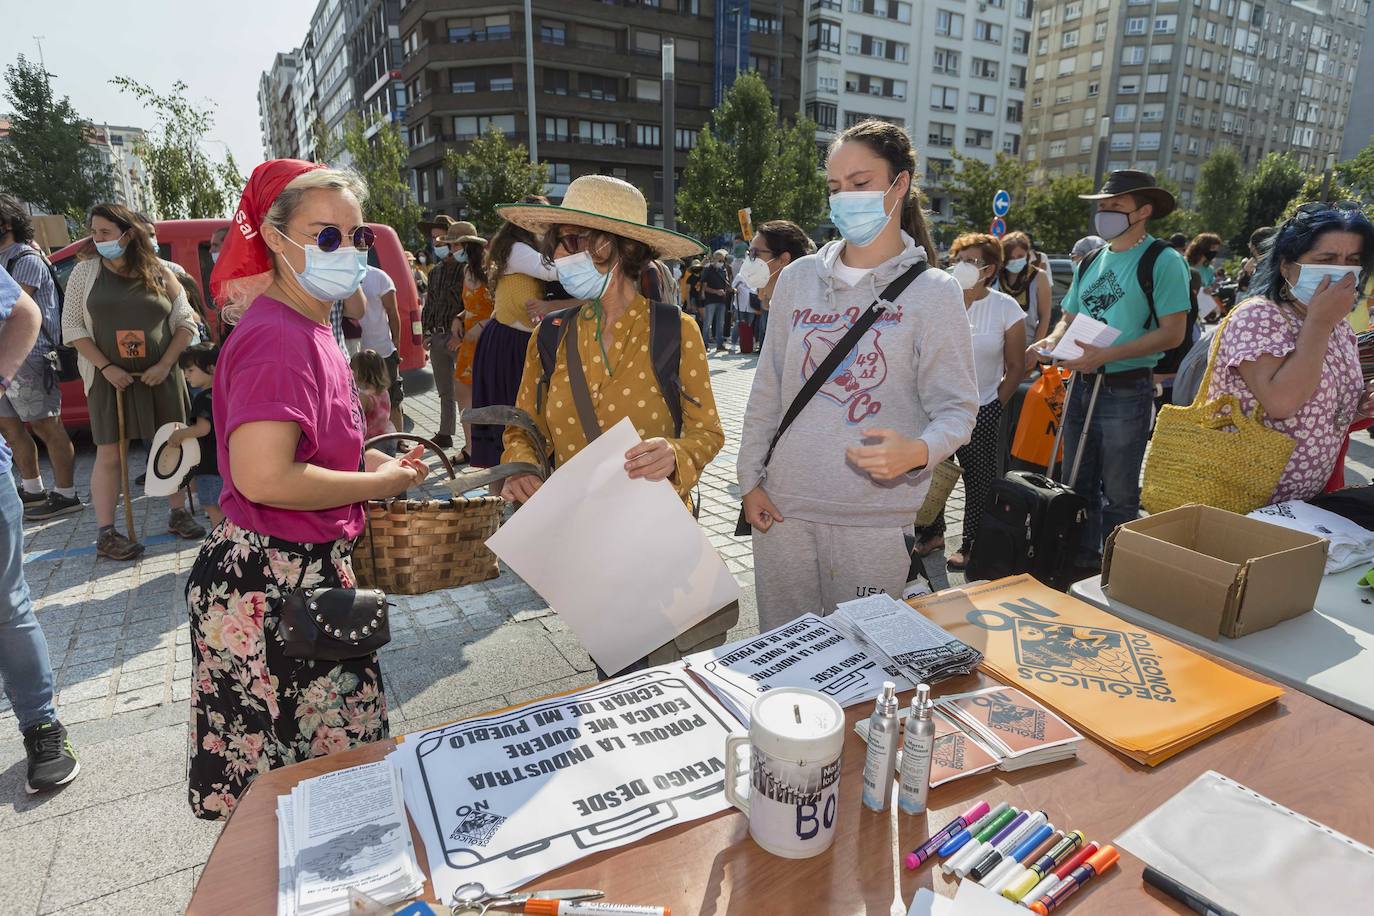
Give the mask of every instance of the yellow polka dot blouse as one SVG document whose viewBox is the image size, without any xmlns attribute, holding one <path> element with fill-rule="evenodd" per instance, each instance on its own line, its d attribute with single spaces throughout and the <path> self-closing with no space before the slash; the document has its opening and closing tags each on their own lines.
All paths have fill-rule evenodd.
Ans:
<svg viewBox="0 0 1374 916">
<path fill-rule="evenodd" d="M 676 469 L 669 479 L 680 496 L 687 498 L 703 470 L 723 446 L 724 436 L 710 383 L 706 349 L 697 323 L 689 315 L 682 315 L 680 377 L 684 396 L 682 437 L 675 440 L 672 419 L 652 371 L 648 303 L 640 296 L 611 327 L 614 340 L 606 351 L 611 363 L 608 368 L 596 338 L 596 325 L 590 305 L 579 313 L 578 348 L 596 414 L 604 431 L 628 416 L 642 438 L 667 438 L 676 455 Z M 541 415 L 537 410 L 537 388 L 542 372 L 535 336 L 530 339 L 516 406 L 530 414 L 552 444 L 556 465 L 566 462 L 587 444 L 571 395 L 564 351 L 561 345 Z M 505 432 L 503 461 L 537 462 L 527 436 L 514 427 Z"/>
</svg>

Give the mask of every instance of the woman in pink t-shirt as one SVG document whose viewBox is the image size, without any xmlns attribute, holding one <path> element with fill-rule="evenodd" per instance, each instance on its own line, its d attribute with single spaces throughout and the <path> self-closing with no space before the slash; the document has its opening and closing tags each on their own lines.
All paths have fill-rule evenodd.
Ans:
<svg viewBox="0 0 1374 916">
<path fill-rule="evenodd" d="M 389 734 L 381 675 L 376 653 L 336 662 L 287 657 L 279 627 L 281 598 L 302 588 L 352 587 L 350 550 L 363 528 L 365 501 L 399 495 L 426 476 L 418 450 L 397 459 L 363 447 L 363 417 L 352 373 L 333 337 L 329 315 L 333 303 L 357 290 L 373 235 L 362 223 L 363 186 L 355 175 L 296 160 L 275 160 L 258 167 L 249 181 L 211 280 L 215 297 L 243 316 L 222 350 L 217 364 L 214 411 L 223 488 L 220 505 L 225 517 L 204 542 L 186 588 L 191 621 L 193 739 L 188 798 L 195 814 L 208 820 L 227 817 L 253 777 L 270 769 L 384 738 Z"/>
</svg>

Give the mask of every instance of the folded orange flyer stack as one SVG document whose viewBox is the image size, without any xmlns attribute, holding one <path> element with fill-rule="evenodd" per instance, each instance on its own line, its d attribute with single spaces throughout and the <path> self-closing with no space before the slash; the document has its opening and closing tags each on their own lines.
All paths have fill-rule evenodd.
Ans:
<svg viewBox="0 0 1374 916">
<path fill-rule="evenodd" d="M 1043 701 L 1100 742 L 1150 767 L 1217 733 L 1279 698 L 1282 689 L 1229 670 L 1182 646 L 1050 588 L 1027 576 L 1014 576 L 964 590 L 955 590 L 911 600 L 911 606 L 955 637 L 984 654 L 983 669 Z"/>
</svg>

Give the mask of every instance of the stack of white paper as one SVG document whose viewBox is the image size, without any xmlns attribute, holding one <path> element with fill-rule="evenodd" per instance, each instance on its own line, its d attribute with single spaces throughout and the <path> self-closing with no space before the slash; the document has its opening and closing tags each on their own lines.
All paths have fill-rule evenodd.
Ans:
<svg viewBox="0 0 1374 916">
<path fill-rule="evenodd" d="M 755 637 L 687 656 L 683 661 L 699 676 L 719 701 L 747 726 L 753 701 L 763 692 L 780 687 L 804 687 L 827 694 L 844 707 L 875 698 L 881 691 L 883 680 L 893 680 L 901 691 L 915 686 L 904 678 L 895 664 L 877 649 L 851 638 L 845 630 L 813 614 L 806 614 L 789 623 Z"/>
<path fill-rule="evenodd" d="M 1120 335 L 1120 330 L 1109 326 L 1086 312 L 1081 312 L 1073 316 L 1073 321 L 1052 352 L 1051 357 L 1057 360 L 1073 360 L 1083 356 L 1082 344 L 1100 347 L 1110 346 Z"/>
<path fill-rule="evenodd" d="M 827 619 L 881 652 L 913 683 L 935 684 L 950 677 L 971 673 L 982 660 L 982 654 L 964 643 L 905 604 L 884 593 L 880 593 L 840 604 L 834 615 Z"/>
<path fill-rule="evenodd" d="M 357 888 L 382 903 L 392 903 L 420 894 L 425 880 L 418 865 L 406 817 L 400 773 L 387 760 L 336 771 L 301 782 L 289 795 L 278 797 L 279 916 L 324 916 L 349 912 L 348 889 Z"/>
</svg>

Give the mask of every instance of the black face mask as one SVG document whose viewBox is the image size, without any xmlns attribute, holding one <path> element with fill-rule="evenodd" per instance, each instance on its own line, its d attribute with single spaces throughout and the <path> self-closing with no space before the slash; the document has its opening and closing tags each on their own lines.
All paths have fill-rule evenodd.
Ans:
<svg viewBox="0 0 1374 916">
<path fill-rule="evenodd" d="M 1206 260 L 1210 261 L 1214 259 L 1218 256 L 1219 252 L 1217 251 L 1207 251 L 1205 255 Z"/>
</svg>

